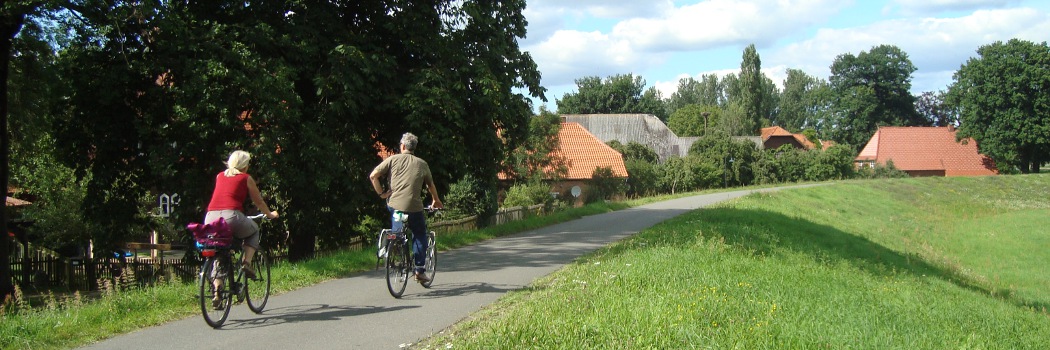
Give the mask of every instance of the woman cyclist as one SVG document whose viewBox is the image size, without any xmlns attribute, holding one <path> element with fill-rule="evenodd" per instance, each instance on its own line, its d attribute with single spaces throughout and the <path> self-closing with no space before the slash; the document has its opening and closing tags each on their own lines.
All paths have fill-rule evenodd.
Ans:
<svg viewBox="0 0 1050 350">
<path fill-rule="evenodd" d="M 242 239 L 243 258 L 241 263 L 247 277 L 255 279 L 255 273 L 250 266 L 253 255 L 259 247 L 260 242 L 259 227 L 254 221 L 245 216 L 243 207 L 246 198 L 250 198 L 254 205 L 270 219 L 276 219 L 279 215 L 277 211 L 271 211 L 263 199 L 255 181 L 247 172 L 250 164 L 251 156 L 248 152 L 238 150 L 231 153 L 226 163 L 227 169 L 216 175 L 215 185 L 204 222 L 211 223 L 223 217 L 230 227 L 235 237 Z M 219 291 L 223 278 L 215 278 L 213 282 Z M 213 305 L 219 305 L 218 295 L 213 298 Z"/>
</svg>

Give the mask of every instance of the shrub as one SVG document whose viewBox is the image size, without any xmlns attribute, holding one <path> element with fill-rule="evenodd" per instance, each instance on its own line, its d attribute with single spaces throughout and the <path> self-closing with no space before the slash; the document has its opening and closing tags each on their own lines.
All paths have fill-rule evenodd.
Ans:
<svg viewBox="0 0 1050 350">
<path fill-rule="evenodd" d="M 625 160 L 625 166 L 628 172 L 629 176 L 626 182 L 626 194 L 631 197 L 638 197 L 652 195 L 658 192 L 658 186 L 659 176 L 657 172 L 657 165 L 651 163 L 643 160 L 632 159 L 630 160 Z"/>
<path fill-rule="evenodd" d="M 507 192 L 503 207 L 530 206 L 538 204 L 545 204 L 545 209 L 549 209 L 553 205 L 554 200 L 550 193 L 550 187 L 540 181 L 531 181 L 526 183 L 520 183 L 512 186 Z"/>
<path fill-rule="evenodd" d="M 446 215 L 451 219 L 460 218 L 478 215 L 485 210 L 485 206 L 483 202 L 484 192 L 479 183 L 472 175 L 466 174 L 462 179 L 451 185 L 445 199 L 446 203 Z"/>
<path fill-rule="evenodd" d="M 593 171 L 585 200 L 588 202 L 595 202 L 608 199 L 624 192 L 625 186 L 624 179 L 615 176 L 611 168 L 607 167 L 598 167 Z"/>
</svg>

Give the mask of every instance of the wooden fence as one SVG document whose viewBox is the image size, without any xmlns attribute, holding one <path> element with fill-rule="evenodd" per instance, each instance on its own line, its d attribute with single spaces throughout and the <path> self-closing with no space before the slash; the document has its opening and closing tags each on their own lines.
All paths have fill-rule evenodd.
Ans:
<svg viewBox="0 0 1050 350">
<path fill-rule="evenodd" d="M 49 250 L 32 246 L 27 249 L 21 243 L 15 242 L 15 250 L 9 259 L 14 283 L 22 287 L 35 291 L 59 290 L 78 291 L 91 290 L 103 283 L 147 285 L 154 283 L 162 278 L 169 279 L 192 280 L 196 276 L 199 263 L 196 258 L 196 254 L 185 254 L 183 250 L 172 250 L 182 248 L 166 244 L 156 245 L 129 243 L 128 248 L 135 253 L 142 249 L 160 248 L 157 256 L 141 256 L 78 258 L 64 258 Z"/>
<path fill-rule="evenodd" d="M 510 222 L 524 219 L 536 215 L 542 215 L 544 212 L 544 205 L 536 205 L 527 207 L 522 206 L 506 208 L 502 208 L 494 215 L 489 219 L 488 226 L 504 224 Z M 428 228 L 440 234 L 446 234 L 473 230 L 479 228 L 477 216 L 471 216 L 466 218 L 450 221 L 443 221 L 430 224 Z"/>
<path fill-rule="evenodd" d="M 62 258 L 56 253 L 46 249 L 32 246 L 25 247 L 14 241 L 14 248 L 9 260 L 15 285 L 34 291 L 88 291 L 108 283 L 124 285 L 148 285 L 163 279 L 189 281 L 195 279 L 200 265 L 198 256 L 194 250 L 188 250 L 183 246 L 167 244 L 128 243 L 126 247 L 133 255 L 126 257 Z M 490 218 L 489 225 L 498 225 L 536 215 L 543 215 L 544 206 L 503 208 Z M 444 235 L 473 230 L 479 227 L 477 216 L 462 219 L 429 223 L 428 228 Z M 349 246 L 334 250 L 320 251 L 314 256 L 324 256 L 339 251 L 364 249 L 367 244 L 367 239 L 360 237 Z M 284 251 L 277 251 L 270 254 L 273 262 L 283 261 L 288 258 Z"/>
</svg>

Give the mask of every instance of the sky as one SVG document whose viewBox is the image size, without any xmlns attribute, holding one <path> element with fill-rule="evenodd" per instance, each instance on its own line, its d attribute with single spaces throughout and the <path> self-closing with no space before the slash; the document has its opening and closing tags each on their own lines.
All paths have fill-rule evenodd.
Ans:
<svg viewBox="0 0 1050 350">
<path fill-rule="evenodd" d="M 1039 43 L 1050 41 L 1050 0 L 702 0 L 528 0 L 524 14 L 528 22 L 527 37 L 519 41 L 520 49 L 529 52 L 539 67 L 548 102 L 534 101 L 537 108 L 542 104 L 556 112 L 556 102 L 566 94 L 576 92 L 575 80 L 584 77 L 606 78 L 620 74 L 633 74 L 646 80 L 645 89 L 655 86 L 666 98 L 676 91 L 679 79 L 714 74 L 738 73 L 744 48 L 753 43 L 760 57 L 762 71 L 775 83 L 781 86 L 788 68 L 801 69 L 811 76 L 827 80 L 830 75 L 830 66 L 841 53 L 857 55 L 879 45 L 894 45 L 906 52 L 917 69 L 912 76 L 912 91 L 916 96 L 922 92 L 946 90 L 953 81 L 952 75 L 984 45 L 1016 38 Z"/>
</svg>

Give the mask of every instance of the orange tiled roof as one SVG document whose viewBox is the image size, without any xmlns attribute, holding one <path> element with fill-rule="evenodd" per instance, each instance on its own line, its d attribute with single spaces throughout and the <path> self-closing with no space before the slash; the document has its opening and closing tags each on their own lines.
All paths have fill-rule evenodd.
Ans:
<svg viewBox="0 0 1050 350">
<path fill-rule="evenodd" d="M 802 134 L 796 134 L 789 132 L 789 131 L 778 126 L 772 126 L 761 129 L 761 135 L 763 142 L 767 141 L 772 137 L 788 136 L 793 138 L 807 150 L 812 150 L 818 147 Z M 823 148 L 826 149 L 827 145 Z M 823 144 L 826 141 L 822 141 Z"/>
<path fill-rule="evenodd" d="M 991 159 L 978 153 L 976 142 L 972 139 L 966 139 L 956 142 L 956 131 L 951 127 L 880 127 L 855 160 L 862 161 L 873 160 L 881 165 L 892 159 L 896 168 L 906 171 L 944 171 L 946 176 L 996 175 L 997 171 Z"/>
<path fill-rule="evenodd" d="M 570 122 L 562 122 L 558 137 L 561 155 L 568 159 L 568 173 L 564 179 L 591 179 L 594 169 L 600 166 L 611 168 L 614 175 L 618 177 L 627 177 L 628 174 L 621 154 L 601 141 L 578 123 Z"/>
<path fill-rule="evenodd" d="M 785 129 L 778 126 L 774 126 L 761 129 L 761 135 L 763 140 L 767 140 L 770 136 L 792 136 L 793 134 Z"/>
</svg>

